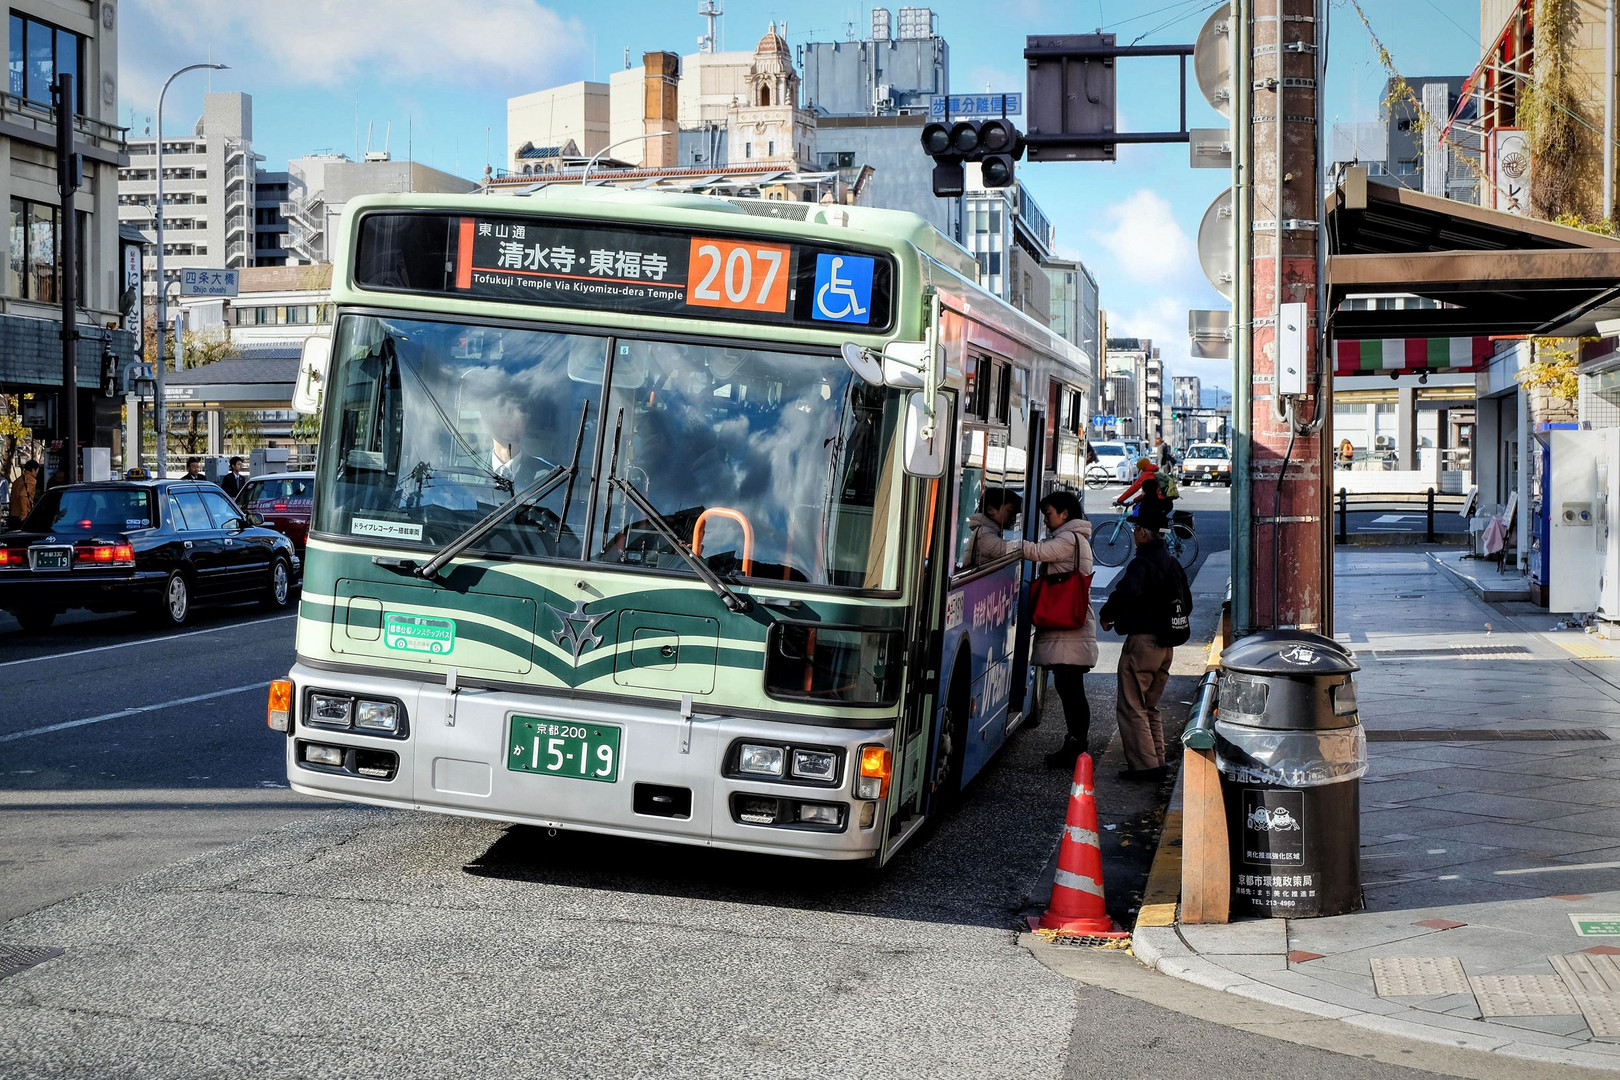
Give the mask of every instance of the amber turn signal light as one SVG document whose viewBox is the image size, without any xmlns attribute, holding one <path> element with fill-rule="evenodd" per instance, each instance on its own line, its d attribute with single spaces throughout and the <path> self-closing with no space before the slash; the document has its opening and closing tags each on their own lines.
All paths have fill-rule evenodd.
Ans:
<svg viewBox="0 0 1620 1080">
<path fill-rule="evenodd" d="M 291 717 L 293 686 L 291 680 L 279 679 L 271 682 L 269 689 L 267 711 L 267 726 L 274 730 L 285 732 L 291 730 Z"/>
</svg>

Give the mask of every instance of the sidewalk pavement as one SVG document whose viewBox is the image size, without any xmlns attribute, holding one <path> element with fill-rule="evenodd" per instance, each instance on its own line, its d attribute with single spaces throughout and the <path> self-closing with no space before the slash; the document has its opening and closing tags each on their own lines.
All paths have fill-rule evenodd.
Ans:
<svg viewBox="0 0 1620 1080">
<path fill-rule="evenodd" d="M 1355 677 L 1371 763 L 1361 789 L 1361 842 L 1364 909 L 1350 915 L 1311 919 L 1249 919 L 1218 926 L 1137 927 L 1133 949 L 1144 964 L 1193 983 L 1335 1019 L 1366 1030 L 1565 1065 L 1620 1070 L 1620 644 L 1575 631 L 1553 631 L 1558 618 L 1521 603 L 1488 604 L 1427 550 L 1345 549 L 1336 554 L 1338 638 L 1352 647 L 1363 670 Z M 1611 936 L 1579 937 L 1573 916 L 1605 915 Z"/>
</svg>

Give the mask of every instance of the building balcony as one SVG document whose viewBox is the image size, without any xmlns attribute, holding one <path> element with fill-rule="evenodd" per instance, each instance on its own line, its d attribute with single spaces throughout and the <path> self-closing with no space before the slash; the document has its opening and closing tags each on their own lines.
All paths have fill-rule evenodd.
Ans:
<svg viewBox="0 0 1620 1080">
<path fill-rule="evenodd" d="M 30 101 L 9 93 L 0 94 L 0 120 L 24 129 L 35 136 L 27 140 L 38 145 L 54 148 L 56 141 L 56 127 L 55 110 L 47 105 Z M 80 142 L 92 152 L 88 155 L 95 160 L 117 165 L 127 165 L 127 129 L 84 116 L 75 116 L 74 127 Z"/>
</svg>

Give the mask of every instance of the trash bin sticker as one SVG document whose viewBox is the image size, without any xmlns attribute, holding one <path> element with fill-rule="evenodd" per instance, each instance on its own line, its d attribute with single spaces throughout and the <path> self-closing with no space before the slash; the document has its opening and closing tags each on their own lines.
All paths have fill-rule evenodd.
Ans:
<svg viewBox="0 0 1620 1080">
<path fill-rule="evenodd" d="M 1304 863 L 1303 823 L 1303 792 L 1245 789 L 1243 793 L 1243 862 L 1256 865 L 1299 864 Z"/>
<path fill-rule="evenodd" d="M 393 612 L 387 612 L 384 619 L 385 644 L 390 649 L 408 652 L 426 652 L 432 654 L 447 654 L 453 651 L 456 635 L 456 622 L 450 619 Z"/>
<path fill-rule="evenodd" d="M 1279 873 L 1270 872 L 1261 874 L 1240 873 L 1235 876 L 1234 895 L 1249 901 L 1252 906 L 1274 912 L 1314 910 L 1319 906 L 1317 875 L 1313 873 Z"/>
</svg>

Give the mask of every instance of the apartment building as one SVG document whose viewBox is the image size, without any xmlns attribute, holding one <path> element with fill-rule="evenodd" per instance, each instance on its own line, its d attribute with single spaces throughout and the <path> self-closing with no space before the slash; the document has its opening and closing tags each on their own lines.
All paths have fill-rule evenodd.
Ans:
<svg viewBox="0 0 1620 1080">
<path fill-rule="evenodd" d="M 165 274 L 172 286 L 184 268 L 234 269 L 254 265 L 256 254 L 257 163 L 263 159 L 252 150 L 252 98 L 239 92 L 205 93 L 203 112 L 192 127 L 164 133 L 163 157 Z M 119 172 L 119 218 L 145 235 L 155 246 L 158 150 L 155 137 L 144 135 L 129 141 L 129 164 Z M 143 294 L 156 299 L 156 248 L 147 250 Z"/>
</svg>

